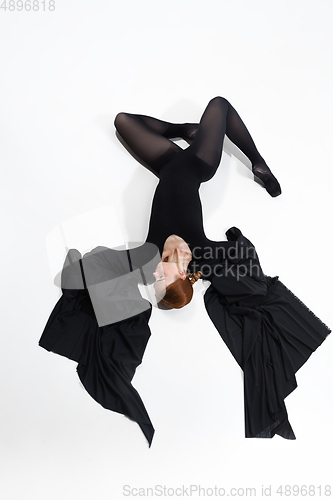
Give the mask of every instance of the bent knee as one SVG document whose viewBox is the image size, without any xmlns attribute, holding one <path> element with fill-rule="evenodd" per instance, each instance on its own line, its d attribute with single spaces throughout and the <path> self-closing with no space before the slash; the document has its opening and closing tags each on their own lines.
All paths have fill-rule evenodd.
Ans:
<svg viewBox="0 0 333 500">
<path fill-rule="evenodd" d="M 117 129 L 118 130 L 123 127 L 127 123 L 129 118 L 127 113 L 121 112 L 117 114 L 114 121 L 114 124 Z"/>
<path fill-rule="evenodd" d="M 211 103 L 217 104 L 223 106 L 228 106 L 229 104 L 228 100 L 225 98 L 221 96 L 216 96 L 210 100 L 210 104 Z"/>
</svg>

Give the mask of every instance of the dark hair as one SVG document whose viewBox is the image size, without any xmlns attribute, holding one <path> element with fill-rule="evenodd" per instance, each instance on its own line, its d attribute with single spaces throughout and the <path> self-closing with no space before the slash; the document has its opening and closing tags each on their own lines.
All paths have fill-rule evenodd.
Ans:
<svg viewBox="0 0 333 500">
<path fill-rule="evenodd" d="M 195 273 L 189 273 L 185 280 L 179 279 L 167 286 L 165 295 L 158 303 L 158 307 L 161 309 L 172 309 L 174 308 L 179 309 L 183 307 L 188 304 L 191 300 L 193 296 L 193 286 L 196 281 L 201 277 L 202 273 L 199 271 Z"/>
</svg>

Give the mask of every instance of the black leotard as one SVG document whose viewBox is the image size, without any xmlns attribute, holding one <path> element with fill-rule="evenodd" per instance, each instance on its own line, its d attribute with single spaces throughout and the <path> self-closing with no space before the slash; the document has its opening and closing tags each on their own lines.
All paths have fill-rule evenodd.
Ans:
<svg viewBox="0 0 333 500">
<path fill-rule="evenodd" d="M 187 150 L 175 154 L 169 162 L 164 165 L 160 172 L 160 179 L 155 192 L 152 205 L 148 233 L 146 241 L 156 244 L 162 254 L 164 242 L 172 233 L 184 238 L 191 250 L 217 243 L 209 240 L 205 235 L 203 225 L 202 207 L 199 192 L 200 183 L 211 178 L 211 168 L 202 160 Z M 201 251 L 196 251 L 195 254 L 200 255 Z"/>
<path fill-rule="evenodd" d="M 205 261 L 204 256 L 216 254 L 220 249 L 225 252 L 235 245 L 227 240 L 215 241 L 208 239 L 204 232 L 202 208 L 199 192 L 199 188 L 201 183 L 211 179 L 215 172 L 205 161 L 201 159 L 188 148 L 180 152 L 175 153 L 171 160 L 162 167 L 159 172 L 159 182 L 154 193 L 147 237 L 146 241 L 156 244 L 162 256 L 165 240 L 174 233 L 184 239 L 192 252 L 192 259 L 187 269 L 191 272 L 200 270 Z"/>
</svg>

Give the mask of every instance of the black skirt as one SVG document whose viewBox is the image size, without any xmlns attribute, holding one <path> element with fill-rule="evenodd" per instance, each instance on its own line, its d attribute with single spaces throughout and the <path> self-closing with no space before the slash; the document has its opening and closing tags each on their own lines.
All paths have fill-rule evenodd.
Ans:
<svg viewBox="0 0 333 500">
<path fill-rule="evenodd" d="M 138 283 L 149 283 L 153 277 L 152 273 L 160 259 L 157 247 L 149 243 L 131 250 L 119 251 L 102 247 L 97 247 L 82 258 L 78 250 L 72 249 L 67 253 L 61 276 L 62 295 L 56 304 L 46 324 L 39 342 L 39 346 L 77 362 L 77 373 L 83 385 L 92 398 L 105 408 L 119 413 L 138 423 L 147 439 L 150 447 L 154 433 L 154 429 L 141 397 L 131 383 L 137 367 L 141 362 L 151 333 L 148 323 L 152 309 L 150 302 L 142 298 L 138 288 Z"/>
<path fill-rule="evenodd" d="M 245 437 L 255 437 L 270 438 L 277 434 L 288 439 L 295 439 L 295 435 L 289 422 L 284 400 L 297 386 L 295 374 L 331 331 L 325 324 L 276 277 L 272 278 L 263 273 L 253 244 L 243 236 L 239 229 L 231 228 L 227 233 L 228 240 L 235 242 L 234 252 L 211 261 L 207 278 L 211 283 L 204 296 L 205 306 L 210 317 L 230 351 L 244 372 Z"/>
</svg>

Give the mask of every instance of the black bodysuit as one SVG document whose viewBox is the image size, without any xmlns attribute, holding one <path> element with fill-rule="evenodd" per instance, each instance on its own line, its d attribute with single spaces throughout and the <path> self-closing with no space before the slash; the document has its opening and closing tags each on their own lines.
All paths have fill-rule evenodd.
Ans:
<svg viewBox="0 0 333 500">
<path fill-rule="evenodd" d="M 296 297 L 276 277 L 270 278 L 263 273 L 253 244 L 235 226 L 226 232 L 227 241 L 213 242 L 205 237 L 203 225 L 201 202 L 198 191 L 201 183 L 213 177 L 221 157 L 223 139 L 225 132 L 267 177 L 266 188 L 271 191 L 277 188 L 244 125 L 230 104 L 221 98 L 214 98 L 207 106 L 191 146 L 183 151 L 166 138 L 180 136 L 188 139 L 195 128 L 193 124 L 175 125 L 141 115 L 118 115 L 116 121 L 117 129 L 130 147 L 160 179 L 155 191 L 146 243 L 130 251 L 98 247 L 83 256 L 75 248 L 68 252 L 62 273 L 62 295 L 51 314 L 39 342 L 39 346 L 78 361 L 77 372 L 88 393 L 104 407 L 125 415 L 138 423 L 151 446 L 154 429 L 141 398 L 131 384 L 136 368 L 141 362 L 150 334 L 148 323 L 151 313 L 151 303 L 142 299 L 135 284 L 152 282 L 152 273 L 162 253 L 165 240 L 171 233 L 180 236 L 188 243 L 193 255 L 189 271 L 202 271 L 203 277 L 211 283 L 204 296 L 206 310 L 218 331 L 244 373 L 245 436 L 270 438 L 277 434 L 288 439 L 296 439 L 287 416 L 284 398 L 297 387 L 295 374 L 331 331 Z M 105 297 L 112 301 L 115 296 L 119 299 L 112 315 Z M 128 290 L 133 294 L 129 302 Z M 149 141 L 150 152 L 148 146 L 143 143 Z"/>
<path fill-rule="evenodd" d="M 159 176 L 160 180 L 155 192 L 152 205 L 148 234 L 146 240 L 157 245 L 162 256 L 164 243 L 168 236 L 175 234 L 181 236 L 189 246 L 195 256 L 201 257 L 205 247 L 215 247 L 220 243 L 209 240 L 204 233 L 201 201 L 199 194 L 200 183 L 212 178 L 212 168 L 188 149 L 181 152 L 175 153 L 173 157 L 160 171 Z"/>
</svg>

